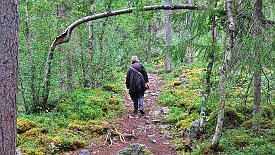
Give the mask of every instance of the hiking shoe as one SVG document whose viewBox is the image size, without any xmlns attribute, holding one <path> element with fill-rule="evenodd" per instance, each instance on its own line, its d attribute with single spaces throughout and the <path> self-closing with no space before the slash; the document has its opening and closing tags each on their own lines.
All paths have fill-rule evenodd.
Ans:
<svg viewBox="0 0 275 155">
<path fill-rule="evenodd" d="M 138 110 L 136 108 L 133 112 L 133 114 L 137 114 L 138 112 Z"/>
<path fill-rule="evenodd" d="M 142 110 L 139 110 L 142 115 L 144 115 L 146 113 Z"/>
</svg>

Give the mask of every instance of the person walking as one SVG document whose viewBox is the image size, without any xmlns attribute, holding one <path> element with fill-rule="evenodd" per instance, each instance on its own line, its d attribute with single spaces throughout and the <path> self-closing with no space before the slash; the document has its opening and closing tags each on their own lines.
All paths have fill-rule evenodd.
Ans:
<svg viewBox="0 0 275 155">
<path fill-rule="evenodd" d="M 144 105 L 144 93 L 145 91 L 148 87 L 148 81 L 149 83 L 147 72 L 145 68 L 139 61 L 138 57 L 136 56 L 132 56 L 131 61 L 132 65 L 131 66 L 128 70 L 127 73 L 126 82 L 126 86 L 129 91 L 130 96 L 134 103 L 134 109 L 133 113 L 136 114 L 138 113 L 138 109 L 143 116 L 145 114 Z"/>
</svg>

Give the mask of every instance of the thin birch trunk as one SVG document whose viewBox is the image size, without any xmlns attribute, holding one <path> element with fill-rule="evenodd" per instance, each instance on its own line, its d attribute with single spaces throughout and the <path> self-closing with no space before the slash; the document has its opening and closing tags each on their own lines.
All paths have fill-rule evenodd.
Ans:
<svg viewBox="0 0 275 155">
<path fill-rule="evenodd" d="M 67 54 L 66 61 L 67 59 L 67 88 L 69 92 L 72 92 L 73 90 L 73 71 L 72 64 L 73 66 L 72 61 L 73 59 L 72 52 L 69 50 Z"/>
<path fill-rule="evenodd" d="M 166 49 L 165 64 L 165 68 L 166 72 L 171 72 L 171 52 L 172 36 L 172 25 L 171 16 L 172 12 L 171 10 L 167 10 L 166 13 Z M 172 0 L 166 0 L 166 2 L 169 6 L 170 4 L 171 6 Z"/>
<path fill-rule="evenodd" d="M 188 12 L 190 13 L 187 13 L 187 18 L 186 20 L 188 21 L 186 21 L 188 28 L 186 35 L 187 46 L 186 49 L 186 64 L 189 65 L 190 65 L 192 60 L 191 59 L 192 55 L 191 50 L 190 40 L 191 36 L 191 26 L 190 26 L 192 22 L 192 12 Z M 191 5 L 192 5 L 193 1 L 192 3 L 192 0 L 188 0 L 188 4 Z"/>
<path fill-rule="evenodd" d="M 216 43 L 216 18 L 214 14 L 213 13 L 211 19 L 212 17 L 211 32 L 211 42 L 212 48 L 208 56 L 208 63 L 206 73 L 206 87 L 205 96 L 206 96 L 205 100 L 207 100 L 210 94 L 211 88 L 211 75 L 214 62 L 215 45 Z M 216 9 L 216 0 L 213 0 L 212 3 L 214 3 Z"/>
<path fill-rule="evenodd" d="M 94 40 L 93 27 L 93 21 L 89 21 L 88 24 L 88 28 L 89 34 L 88 39 L 89 43 L 88 52 L 88 64 L 86 73 L 88 77 L 88 79 L 85 83 L 87 86 L 91 86 L 93 80 L 92 75 L 92 63 L 94 47 L 94 42 L 93 44 Z M 94 15 L 94 0 L 91 0 L 90 3 L 90 11 L 89 15 Z"/>
<path fill-rule="evenodd" d="M 26 32 L 27 48 L 29 60 L 30 72 L 30 83 L 31 95 L 31 99 L 32 107 L 35 108 L 37 107 L 38 101 L 38 96 L 37 92 L 35 88 L 35 74 L 34 76 L 35 70 L 33 62 L 33 55 L 31 50 L 30 39 L 29 21 L 28 7 L 29 3 L 28 0 L 26 0 L 25 3 L 25 8 L 26 20 L 25 18 Z"/>
<path fill-rule="evenodd" d="M 20 75 L 19 78 L 21 89 L 20 89 L 22 94 L 23 104 L 24 104 L 25 112 L 28 113 L 29 111 L 29 110 L 26 97 L 26 89 L 24 85 L 23 80 Z"/>
<path fill-rule="evenodd" d="M 212 140 L 212 149 L 217 150 L 218 150 L 219 140 L 221 135 L 224 119 L 225 104 L 227 79 L 227 74 L 229 71 L 229 65 L 231 58 L 234 42 L 233 43 L 233 38 L 235 27 L 233 18 L 232 5 L 232 0 L 227 0 L 226 4 L 226 8 L 228 24 L 229 24 L 228 27 L 229 30 L 228 35 L 228 44 L 226 48 L 224 57 L 223 64 L 221 69 L 221 73 L 219 89 L 220 95 L 220 106 L 219 110 L 217 123 L 215 133 Z"/>
<path fill-rule="evenodd" d="M 151 50 L 152 45 L 152 41 L 150 37 L 149 36 L 147 43 L 147 63 L 150 64 L 151 64 L 152 54 L 152 50 L 151 52 L 152 48 Z M 151 37 L 152 30 L 152 27 L 150 23 L 148 26 L 148 32 Z"/>
<path fill-rule="evenodd" d="M 65 80 L 63 67 L 64 65 L 64 61 L 62 56 L 59 60 L 59 65 L 60 63 L 59 69 L 60 75 L 59 73 L 60 78 L 59 76 L 60 82 L 60 88 L 63 90 L 65 87 Z M 56 6 L 57 16 L 59 21 L 61 22 L 62 18 L 62 6 L 61 4 L 57 4 Z M 59 47 L 58 45 L 58 50 L 61 54 L 63 51 L 63 46 L 61 45 Z M 61 32 L 60 28 L 57 28 L 57 32 L 59 33 Z"/>
</svg>

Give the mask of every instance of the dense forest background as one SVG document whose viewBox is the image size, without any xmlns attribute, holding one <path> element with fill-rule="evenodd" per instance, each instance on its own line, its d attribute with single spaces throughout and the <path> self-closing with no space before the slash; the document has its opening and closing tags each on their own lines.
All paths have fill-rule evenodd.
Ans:
<svg viewBox="0 0 275 155">
<path fill-rule="evenodd" d="M 200 136 L 194 140 L 193 154 L 200 154 L 214 153 L 211 151 L 223 151 L 229 154 L 235 153 L 244 154 L 275 154 L 275 124 L 274 120 L 275 96 L 275 32 L 275 5 L 274 0 L 234 0 L 229 2 L 220 0 L 127 0 L 21 0 L 20 6 L 19 57 L 19 71 L 18 124 L 17 145 L 25 152 L 29 154 L 47 154 L 52 151 L 49 144 L 54 143 L 56 152 L 60 152 L 78 149 L 87 145 L 88 138 L 92 138 L 89 133 L 96 133 L 113 119 L 124 111 L 123 96 L 127 93 L 124 84 L 127 69 L 130 65 L 130 59 L 132 55 L 137 55 L 149 72 L 157 72 L 167 82 L 158 100 L 160 104 L 170 107 L 171 112 L 166 122 L 176 127 L 175 132 L 186 131 L 195 119 L 202 120 Z M 59 35 L 72 23 L 82 17 L 125 8 L 135 8 L 132 13 L 89 21 L 78 26 L 74 29 L 70 41 L 56 47 L 50 68 L 51 72 L 47 75 L 47 60 L 52 42 Z M 188 9 L 144 11 L 143 6 L 160 5 L 169 4 L 174 5 L 187 4 L 195 7 Z M 178 152 L 184 152 L 186 147 L 180 138 L 174 142 L 184 147 Z M 50 83 L 49 87 L 45 87 L 47 78 Z M 48 100 L 44 100 L 49 89 Z M 201 118 L 201 110 L 206 118 Z M 75 130 L 79 131 L 83 134 L 75 134 Z"/>
</svg>

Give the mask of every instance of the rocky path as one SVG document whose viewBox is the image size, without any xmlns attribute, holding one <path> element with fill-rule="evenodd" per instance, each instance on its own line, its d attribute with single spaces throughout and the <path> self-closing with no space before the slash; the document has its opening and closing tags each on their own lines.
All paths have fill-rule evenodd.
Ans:
<svg viewBox="0 0 275 155">
<path fill-rule="evenodd" d="M 161 88 L 164 83 L 156 74 L 153 73 L 149 75 L 149 82 L 150 88 L 145 94 L 145 115 L 138 114 L 134 115 L 133 112 L 133 103 L 129 95 L 125 95 L 125 101 L 126 111 L 115 123 L 118 128 L 118 131 L 123 134 L 127 143 L 120 141 L 119 137 L 112 137 L 112 139 L 116 144 L 110 145 L 104 145 L 105 136 L 95 142 L 93 142 L 89 149 L 76 152 L 73 154 L 83 155 L 87 154 L 106 155 L 111 155 L 122 149 L 135 143 L 143 144 L 155 155 L 174 155 L 176 154 L 170 146 L 170 140 L 173 139 L 174 135 L 168 131 L 169 126 L 162 123 L 163 118 L 169 113 L 169 109 L 165 107 L 162 107 L 157 104 L 157 98 L 160 94 Z"/>
</svg>

